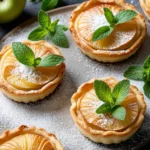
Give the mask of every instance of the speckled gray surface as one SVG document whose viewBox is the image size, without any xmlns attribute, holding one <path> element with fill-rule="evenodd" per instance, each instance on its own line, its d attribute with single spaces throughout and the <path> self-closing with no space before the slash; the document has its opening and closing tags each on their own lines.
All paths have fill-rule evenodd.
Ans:
<svg viewBox="0 0 150 150">
<path fill-rule="evenodd" d="M 87 81 L 93 78 L 101 78 L 109 76 L 112 76 L 118 79 L 123 79 L 123 73 L 128 66 L 136 64 L 139 66 L 150 53 L 150 49 L 149 45 L 150 39 L 150 25 L 147 21 L 148 29 L 148 33 L 146 38 L 143 44 L 139 50 L 135 55 L 131 57 L 127 60 L 122 62 L 113 64 L 105 63 L 100 63 L 92 60 L 82 54 L 73 41 L 68 30 L 67 35 L 70 45 L 70 49 L 64 49 L 60 48 L 60 50 L 66 59 L 66 63 L 67 67 L 65 75 L 62 82 L 53 94 L 49 96 L 43 100 L 39 102 L 28 104 L 16 103 L 6 97 L 0 92 L 0 132 L 2 133 L 4 130 L 17 127 L 22 124 L 27 125 L 35 126 L 44 128 L 48 131 L 56 134 L 58 138 L 62 143 L 65 149 L 66 150 L 128 150 L 137 149 L 150 138 L 150 101 L 145 97 L 148 107 L 146 112 L 145 119 L 143 124 L 139 130 L 132 138 L 127 141 L 120 144 L 107 146 L 102 144 L 97 144 L 90 141 L 86 138 L 79 132 L 72 119 L 70 115 L 69 109 L 71 104 L 70 101 L 72 94 L 76 91 L 78 86 L 82 83 Z M 0 47 L 6 44 L 11 43 L 14 41 L 21 41 L 26 39 L 30 31 L 38 25 L 36 21 L 34 23 L 22 29 L 20 29 L 16 32 L 10 35 L 7 39 L 0 43 Z M 71 9 L 67 9 L 53 12 L 51 15 L 52 19 L 59 18 L 61 23 L 68 24 L 68 20 L 72 11 L 73 7 Z M 142 88 L 143 84 L 142 82 L 132 81 L 130 82 L 135 85 L 143 92 Z M 139 11 L 141 11 L 139 5 L 138 0 L 133 0 L 129 2 L 136 6 Z"/>
</svg>

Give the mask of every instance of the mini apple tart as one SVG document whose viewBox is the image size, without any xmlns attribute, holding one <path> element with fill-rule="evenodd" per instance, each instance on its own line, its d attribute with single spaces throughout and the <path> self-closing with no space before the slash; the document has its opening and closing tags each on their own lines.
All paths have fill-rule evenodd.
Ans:
<svg viewBox="0 0 150 150">
<path fill-rule="evenodd" d="M 8 45 L 4 46 L 0 53 L 0 88 L 1 90 L 6 96 L 15 101 L 27 103 L 30 102 L 34 102 L 38 100 L 42 99 L 47 96 L 55 90 L 55 89 L 62 79 L 65 69 L 64 58 L 56 47 L 51 45 L 45 41 L 32 42 L 30 41 L 25 41 L 21 43 L 19 42 L 15 42 L 11 45 Z"/>
<path fill-rule="evenodd" d="M 140 2 L 140 4 L 145 14 L 148 18 L 150 21 L 150 0 L 139 0 Z"/>
<path fill-rule="evenodd" d="M 128 139 L 138 130 L 141 125 L 143 121 L 146 108 L 146 104 L 144 100 L 143 94 L 134 86 L 130 85 L 129 80 L 125 80 L 118 82 L 115 78 L 109 77 L 104 79 L 100 80 L 93 79 L 83 84 L 78 88 L 77 92 L 73 95 L 71 100 L 72 104 L 70 111 L 73 118 L 77 126 L 83 135 L 95 142 L 102 143 L 106 144 L 119 143 Z"/>
<path fill-rule="evenodd" d="M 61 144 L 58 140 L 54 134 L 49 133 L 43 129 L 42 128 L 30 127 L 29 127 L 22 125 L 16 129 L 8 130 L 3 133 L 0 137 L 0 150 L 63 150 L 63 148 Z"/>
<path fill-rule="evenodd" d="M 142 43 L 146 35 L 146 31 L 147 29 L 146 25 L 145 20 L 141 13 L 138 12 L 135 7 L 127 3 L 123 0 L 90 0 L 83 3 L 76 8 L 72 13 L 70 20 L 69 27 L 74 40 L 83 53 L 93 59 L 103 62 L 117 62 L 126 59 L 135 53 Z"/>
</svg>

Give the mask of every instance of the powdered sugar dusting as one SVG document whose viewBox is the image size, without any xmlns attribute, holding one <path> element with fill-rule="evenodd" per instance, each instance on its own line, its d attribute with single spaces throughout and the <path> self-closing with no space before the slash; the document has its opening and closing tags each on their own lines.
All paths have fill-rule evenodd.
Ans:
<svg viewBox="0 0 150 150">
<path fill-rule="evenodd" d="M 20 76 L 21 78 L 26 79 L 29 81 L 34 82 L 36 81 L 37 76 L 40 77 L 39 75 L 40 74 L 36 72 L 35 69 L 36 68 L 26 66 L 22 64 L 19 63 L 15 68 L 16 69 L 13 69 L 11 73 L 12 73 L 12 75 Z"/>
<path fill-rule="evenodd" d="M 113 64 L 105 63 L 100 63 L 96 61 L 90 59 L 82 53 L 77 47 L 73 41 L 69 31 L 67 31 L 67 36 L 69 40 L 70 45 L 69 49 L 60 48 L 61 53 L 65 56 L 67 69 L 64 77 L 62 83 L 58 87 L 54 93 L 50 95 L 42 101 L 34 103 L 28 104 L 17 103 L 12 101 L 0 93 L 1 104 L 0 105 L 0 132 L 2 133 L 4 130 L 16 127 L 23 124 L 28 125 L 33 125 L 44 128 L 48 131 L 54 133 L 62 143 L 65 150 L 123 150 L 134 149 L 141 145 L 150 138 L 150 101 L 145 97 L 148 106 L 144 122 L 139 131 L 129 140 L 120 144 L 106 146 L 102 144 L 97 144 L 92 142 L 86 138 L 80 133 L 72 119 L 70 113 L 69 109 L 71 105 L 70 99 L 72 95 L 77 89 L 80 84 L 93 78 L 102 78 L 108 76 L 112 76 L 118 79 L 123 79 L 123 73 L 128 66 L 133 65 L 140 65 L 144 60 L 150 53 L 149 49 L 150 31 L 144 43 L 137 53 L 126 61 L 121 62 Z M 0 45 L 1 46 L 15 41 L 19 41 L 26 40 L 29 32 L 39 25 L 36 22 L 24 28 L 20 29 L 13 34 L 12 34 L 4 41 Z M 71 14 L 71 10 L 61 11 L 57 16 L 54 12 L 52 15 L 52 20 L 60 19 L 61 23 L 68 24 L 68 19 Z M 131 81 L 131 83 L 135 85 L 143 92 L 142 87 L 143 83 L 139 81 Z M 141 9 L 137 0 L 134 1 L 138 4 L 138 8 L 141 12 Z M 148 22 L 148 27 L 150 30 L 150 26 Z"/>
</svg>

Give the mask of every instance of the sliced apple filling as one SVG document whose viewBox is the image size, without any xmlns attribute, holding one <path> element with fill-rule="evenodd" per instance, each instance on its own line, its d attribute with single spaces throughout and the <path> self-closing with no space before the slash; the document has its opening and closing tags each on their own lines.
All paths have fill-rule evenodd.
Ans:
<svg viewBox="0 0 150 150">
<path fill-rule="evenodd" d="M 128 96 L 121 105 L 125 107 L 127 113 L 126 116 L 125 120 L 123 121 L 116 119 L 109 113 L 103 114 L 98 114 L 97 115 L 96 110 L 103 102 L 99 100 L 98 99 L 96 95 L 94 90 L 93 89 L 87 92 L 80 100 L 79 108 L 80 112 L 87 123 L 91 126 L 96 129 L 102 130 L 115 131 L 122 130 L 128 127 L 135 122 L 136 118 L 137 118 L 139 109 L 137 100 L 136 99 L 136 98 L 132 92 L 131 90 L 130 93 Z"/>
<path fill-rule="evenodd" d="M 140 4 L 145 14 L 148 18 L 150 21 L 150 0 L 139 0 L 140 2 Z"/>
<path fill-rule="evenodd" d="M 2 58 L 0 67 L 2 72 L 1 72 L 4 79 L 5 80 L 13 87 L 19 90 L 31 90 L 40 89 L 41 87 L 49 82 L 54 79 L 57 75 L 60 69 L 61 65 L 60 65 L 53 67 L 47 67 L 49 68 L 43 67 L 39 67 L 33 68 L 35 67 L 29 67 L 19 63 L 15 57 L 12 51 L 12 49 L 9 49 L 3 56 L 3 58 Z M 50 53 L 46 52 L 46 49 L 42 49 L 42 47 L 40 46 L 36 46 L 32 47 L 32 48 L 37 58 L 38 57 L 43 57 L 49 54 Z"/>
<path fill-rule="evenodd" d="M 150 0 L 144 0 L 147 6 L 150 8 Z"/>
<path fill-rule="evenodd" d="M 89 9 L 88 9 L 80 14 L 76 22 L 76 30 L 79 31 L 78 34 L 79 37 L 83 38 L 84 41 L 94 49 L 97 50 L 124 50 L 130 47 L 133 43 L 138 37 L 140 33 L 140 27 L 135 19 L 132 20 L 123 24 L 117 25 L 112 33 L 107 37 L 101 40 L 95 41 L 97 42 L 92 42 L 92 36 L 95 30 L 102 26 L 109 25 L 105 17 L 103 8 L 106 7 L 110 9 L 113 13 L 114 15 L 118 14 L 121 10 L 121 8 L 117 6 L 109 5 L 99 5 L 101 6 L 96 6 Z"/>
<path fill-rule="evenodd" d="M 137 10 L 133 5 L 127 3 L 123 0 L 90 0 L 83 3 L 76 8 L 72 13 L 69 23 L 69 28 L 71 32 L 73 38 L 75 42 L 80 49 L 84 54 L 88 56 L 92 59 L 102 62 L 118 62 L 126 59 L 135 54 L 138 49 L 142 43 L 146 35 L 146 31 L 147 29 L 145 20 L 143 15 L 139 12 Z M 127 13 L 120 17 L 125 21 L 119 23 L 119 17 L 115 17 L 119 15 L 128 10 L 129 10 L 137 14 L 131 20 Z M 114 15 L 109 14 L 108 16 L 108 11 Z M 139 0 L 142 2 L 144 0 Z"/>
<path fill-rule="evenodd" d="M 15 137 L 4 143 L 0 146 L 0 150 L 55 150 L 56 148 L 49 140 L 42 136 L 34 134 L 22 134 L 24 135 L 20 135 L 16 137 Z"/>
</svg>

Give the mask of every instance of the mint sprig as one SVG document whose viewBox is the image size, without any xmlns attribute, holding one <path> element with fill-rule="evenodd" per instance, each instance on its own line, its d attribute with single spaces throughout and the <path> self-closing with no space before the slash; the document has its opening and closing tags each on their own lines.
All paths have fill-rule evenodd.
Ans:
<svg viewBox="0 0 150 150">
<path fill-rule="evenodd" d="M 69 46 L 69 45 L 66 35 L 63 33 L 69 29 L 66 26 L 62 25 L 60 25 L 58 24 L 59 20 L 54 20 L 56 21 L 52 22 L 48 15 L 44 11 L 40 10 L 38 14 L 38 21 L 40 25 L 41 26 L 35 29 L 28 35 L 28 39 L 34 41 L 36 41 L 44 39 L 46 36 L 56 45 L 64 48 L 68 48 Z"/>
<path fill-rule="evenodd" d="M 34 67 L 41 66 L 46 67 L 50 67 L 60 65 L 65 60 L 62 56 L 54 54 L 47 55 L 46 57 L 42 58 L 39 57 L 35 58 L 35 55 L 31 48 L 24 44 L 19 42 L 13 42 L 12 45 L 12 49 L 13 53 L 18 61 L 23 64 L 27 66 Z"/>
<path fill-rule="evenodd" d="M 104 8 L 104 14 L 109 24 L 109 26 L 103 26 L 99 28 L 93 33 L 92 40 L 93 42 L 96 41 L 103 39 L 110 35 L 113 31 L 116 25 L 117 26 L 119 24 L 121 24 L 127 22 L 132 19 L 139 14 L 136 14 L 138 13 L 133 10 L 126 10 L 119 12 L 115 17 L 112 12 L 112 11 L 107 8 Z"/>
<path fill-rule="evenodd" d="M 56 7 L 59 1 L 60 0 L 43 0 L 41 7 L 42 10 L 47 11 L 52 9 Z"/>
<path fill-rule="evenodd" d="M 40 0 L 30 0 L 30 2 L 38 2 L 42 0 Z"/>
<path fill-rule="evenodd" d="M 95 80 L 94 82 L 94 86 L 95 92 L 97 96 L 99 99 L 100 100 L 104 102 L 101 106 L 97 108 L 96 113 L 99 114 L 103 113 L 104 114 L 110 112 L 113 116 L 114 117 L 119 120 L 124 120 L 126 116 L 126 110 L 121 104 L 123 101 L 127 96 L 129 92 L 130 87 L 130 83 L 129 80 L 123 80 L 118 83 L 111 92 L 111 90 L 109 86 L 103 81 Z"/>
<path fill-rule="evenodd" d="M 148 56 L 144 62 L 143 65 L 139 66 L 131 66 L 125 71 L 124 76 L 125 77 L 130 79 L 135 80 L 143 81 L 144 83 L 143 89 L 146 96 L 150 99 L 150 56 Z"/>
</svg>

